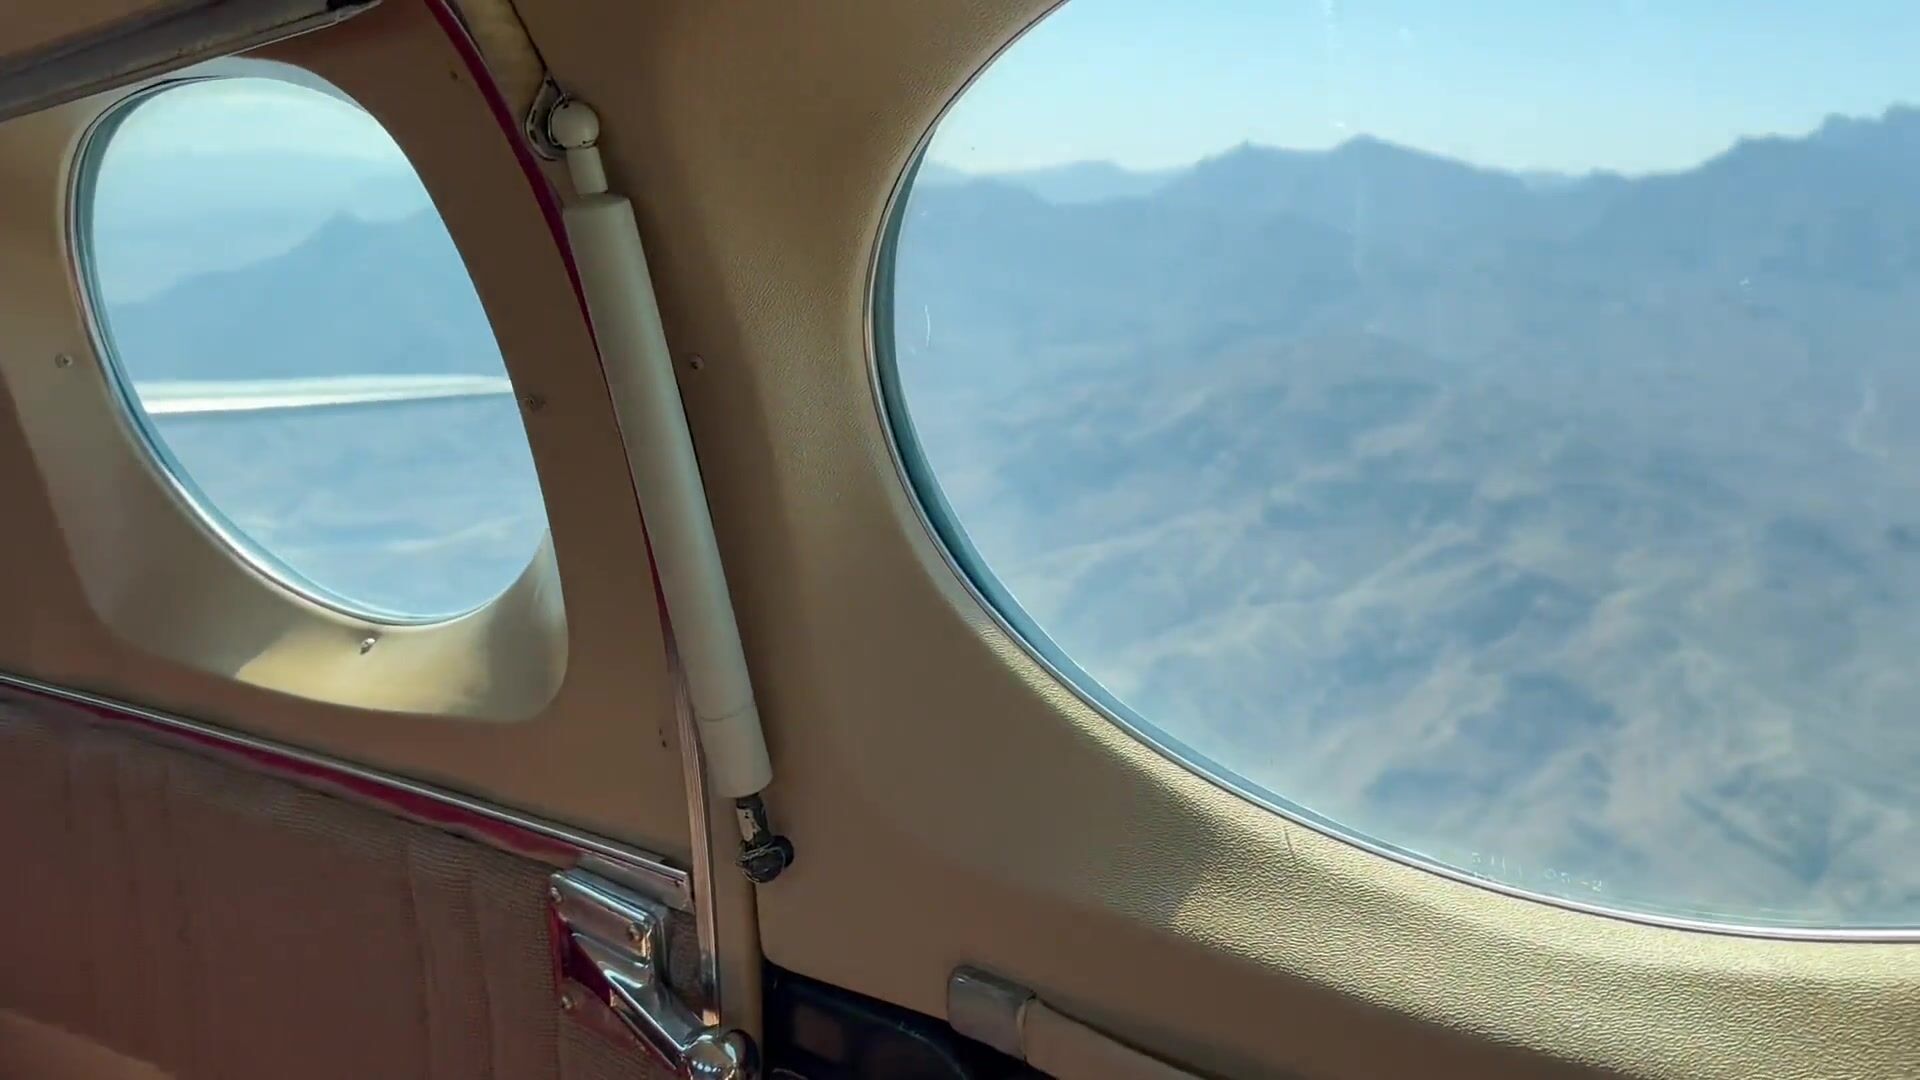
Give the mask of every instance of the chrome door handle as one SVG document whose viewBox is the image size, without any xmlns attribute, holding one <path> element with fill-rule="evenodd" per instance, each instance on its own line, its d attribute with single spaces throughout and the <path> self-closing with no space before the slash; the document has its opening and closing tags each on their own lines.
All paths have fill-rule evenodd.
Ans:
<svg viewBox="0 0 1920 1080">
<path fill-rule="evenodd" d="M 581 1012 L 563 993 L 562 1005 L 590 1024 L 608 1014 L 618 1022 L 619 1034 L 636 1040 L 650 1056 L 685 1080 L 751 1080 L 758 1072 L 757 1049 L 745 1033 L 711 1024 L 679 998 L 667 976 L 667 931 L 671 913 L 662 905 L 589 873 L 573 869 L 551 875 L 549 898 L 562 934 L 562 965 L 565 976 L 591 994 L 599 1012 Z"/>
</svg>

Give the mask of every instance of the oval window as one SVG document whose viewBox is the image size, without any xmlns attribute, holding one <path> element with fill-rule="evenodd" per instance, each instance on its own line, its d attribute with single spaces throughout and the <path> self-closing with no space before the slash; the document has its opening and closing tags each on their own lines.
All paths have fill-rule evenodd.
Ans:
<svg viewBox="0 0 1920 1080">
<path fill-rule="evenodd" d="M 1731 20 L 1720 4 L 1165 4 L 1072 0 L 1008 48 L 941 120 L 897 205 L 879 274 L 877 361 L 900 455 L 944 544 L 1009 626 L 1090 700 L 1164 750 L 1254 800 L 1392 855 L 1536 896 L 1683 923 L 1811 930 L 1920 926 L 1920 481 L 1920 128 L 1919 7 L 1752 6 Z"/>
<path fill-rule="evenodd" d="M 544 539 L 546 517 L 523 425 L 490 324 L 446 228 L 398 145 L 369 114 L 329 88 L 248 76 L 183 82 L 142 95 L 109 117 L 89 141 L 77 204 L 82 260 L 109 367 L 163 468 L 216 530 L 258 566 L 305 594 L 364 617 L 396 622 L 445 618 L 485 604 L 521 574 Z"/>
</svg>

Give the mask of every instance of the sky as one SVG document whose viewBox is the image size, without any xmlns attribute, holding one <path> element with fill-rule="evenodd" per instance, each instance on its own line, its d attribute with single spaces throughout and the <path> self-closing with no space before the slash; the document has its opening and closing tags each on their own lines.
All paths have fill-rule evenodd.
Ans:
<svg viewBox="0 0 1920 1080">
<path fill-rule="evenodd" d="M 120 158 L 251 153 L 353 161 L 406 169 L 405 155 L 382 127 L 357 106 L 320 88 L 281 81 L 296 70 L 276 65 L 271 77 L 248 75 L 195 82 L 158 93 L 139 104 L 115 134 L 111 149 Z"/>
<path fill-rule="evenodd" d="M 1139 169 L 1181 165 L 1245 142 L 1305 149 L 1324 148 L 1363 133 L 1475 163 L 1516 170 L 1655 172 L 1689 168 L 1746 135 L 1806 133 L 1831 114 L 1875 117 L 1896 101 L 1920 104 L 1920 3 L 1907 0 L 1070 0 L 1008 49 L 959 100 L 937 132 L 930 158 L 972 172 L 1008 171 L 1085 160 L 1108 160 Z"/>
<path fill-rule="evenodd" d="M 1183 165 L 1245 142 L 1304 149 L 1327 148 L 1361 133 L 1484 165 L 1517 170 L 1651 172 L 1689 168 L 1746 135 L 1804 134 L 1829 115 L 1876 116 L 1892 103 L 1920 103 L 1920 2 L 1910 0 L 1069 0 L 1006 50 L 960 98 L 938 129 L 929 157 L 969 172 L 1000 172 L 1093 159 L 1144 169 Z M 117 156 L 271 151 L 406 169 L 399 149 L 355 107 L 312 90 L 247 77 L 172 91 L 144 106 L 116 140 Z"/>
<path fill-rule="evenodd" d="M 91 263 L 109 302 L 147 298 L 186 276 L 234 268 L 289 250 L 336 214 L 387 220 L 428 208 L 432 202 L 398 145 L 368 113 L 324 89 L 254 76 L 189 82 L 145 97 L 121 116 L 110 136 L 92 147 L 99 155 L 87 211 L 93 240 Z"/>
</svg>

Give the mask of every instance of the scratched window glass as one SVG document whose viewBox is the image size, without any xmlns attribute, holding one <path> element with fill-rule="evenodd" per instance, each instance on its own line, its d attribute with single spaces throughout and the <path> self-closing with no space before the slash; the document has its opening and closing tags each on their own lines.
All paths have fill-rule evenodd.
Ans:
<svg viewBox="0 0 1920 1080">
<path fill-rule="evenodd" d="M 80 209 L 85 269 L 108 363 L 149 446 L 180 492 L 238 552 L 301 593 L 376 619 L 410 621 L 457 615 L 489 601 L 520 575 L 546 536 L 544 510 L 519 409 L 484 310 L 448 232 L 402 151 L 374 118 L 328 88 L 261 77 L 184 82 L 148 94 L 113 114 L 89 142 Z"/>
<path fill-rule="evenodd" d="M 1161 2 L 1072 0 L 1007 48 L 941 120 L 898 206 L 881 264 L 876 357 L 900 454 L 935 528 L 986 600 L 1063 677 L 1146 740 L 1272 808 L 1392 855 L 1541 896 L 1663 919 L 1805 930 L 1920 926 L 1920 384 L 1920 6 L 1898 1 L 1726 6 L 1713 0 Z"/>
</svg>

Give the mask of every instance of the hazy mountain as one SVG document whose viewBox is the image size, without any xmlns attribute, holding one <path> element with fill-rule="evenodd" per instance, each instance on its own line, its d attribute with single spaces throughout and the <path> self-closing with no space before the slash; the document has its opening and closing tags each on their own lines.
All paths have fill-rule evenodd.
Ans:
<svg viewBox="0 0 1920 1080">
<path fill-rule="evenodd" d="M 1363 136 L 1324 153 L 1245 146 L 1202 162 L 1169 186 L 1165 196 L 1170 204 L 1200 208 L 1229 208 L 1239 213 L 1261 216 L 1291 215 L 1344 230 L 1361 239 L 1378 233 L 1404 240 L 1423 239 L 1433 234 L 1468 230 L 1504 219 L 1528 194 L 1527 184 L 1513 175 L 1481 169 Z"/>
<path fill-rule="evenodd" d="M 892 294 L 893 356 L 926 454 L 977 551 L 1032 616 L 1112 694 L 1195 749 L 1308 809 L 1402 846 L 1538 890 L 1611 903 L 1784 922 L 1920 923 L 1920 723 L 1920 479 L 1920 364 L 1920 112 L 1899 107 L 1874 120 L 1835 119 L 1804 139 L 1751 139 L 1688 172 L 1640 177 L 1511 175 L 1366 138 L 1321 153 L 1243 146 L 1167 175 L 1092 163 L 989 178 L 926 164 L 905 210 Z M 188 279 L 110 314 L 127 366 L 153 379 L 498 370 L 453 246 L 427 214 L 380 222 L 336 216 L 283 254 Z M 259 529 L 305 520 L 304 549 L 341 560 L 326 528 L 422 543 L 434 522 L 367 522 L 368 510 L 308 505 L 264 512 Z M 276 453 L 294 454 L 304 439 L 255 440 L 205 424 L 191 435 L 247 473 L 227 483 L 272 503 Z M 396 439 L 391 412 L 329 422 L 329 446 Z M 464 473 L 449 482 L 448 522 L 477 516 Z M 438 433 L 426 458 L 451 462 L 458 442 Z"/>
<path fill-rule="evenodd" d="M 1084 161 L 1032 169 L 981 174 L 970 173 L 931 160 L 922 165 L 914 181 L 921 187 L 960 185 L 984 180 L 1006 184 L 1029 192 L 1048 202 L 1060 204 L 1086 203 L 1150 195 L 1166 186 L 1183 173 L 1184 169 L 1132 170 L 1105 161 Z"/>
<path fill-rule="evenodd" d="M 109 156 L 89 206 L 97 238 L 92 261 L 105 294 L 116 302 L 141 300 L 197 274 L 234 269 L 290 250 L 332 216 L 344 214 L 375 220 L 406 216 L 430 205 L 423 187 L 402 162 L 328 158 L 305 164 L 290 162 L 285 150 L 178 154 L 150 154 L 125 161 Z M 217 243 L 181 244 L 182 231 L 202 231 L 210 226 L 217 231 Z"/>
<path fill-rule="evenodd" d="M 1392 842 L 1541 891 L 1671 910 L 1778 921 L 1920 922 L 1920 874 L 1901 856 L 1920 842 L 1920 674 L 1920 498 L 1912 417 L 1920 407 L 1920 117 L 1898 108 L 1875 120 L 1835 120 L 1805 139 L 1748 140 L 1688 173 L 1643 177 L 1514 177 L 1368 139 L 1317 154 L 1246 146 L 1200 163 L 1147 197 L 1064 206 L 995 180 L 921 189 L 901 233 L 895 309 L 897 364 L 929 459 L 979 553 L 1043 628 L 1117 697 L 1202 752 L 1312 810 Z"/>
<path fill-rule="evenodd" d="M 410 613 L 460 612 L 496 593 L 521 573 L 545 531 L 539 493 L 514 397 L 158 416 L 153 425 L 200 495 L 241 534 L 302 577 L 363 607 Z M 386 219 L 339 215 L 316 223 L 285 252 L 181 280 L 148 299 L 107 304 L 103 317 L 122 368 L 137 380 L 248 380 L 370 374 L 503 374 L 502 360 L 458 254 L 435 214 L 419 208 L 418 190 L 374 176 L 355 188 L 359 207 Z M 215 249 L 228 244 L 229 221 L 193 230 L 196 242 Z M 103 229 L 96 241 L 116 245 L 122 237 Z M 185 229 L 176 222 L 170 236 L 175 247 Z"/>
<path fill-rule="evenodd" d="M 246 379 L 380 373 L 500 373 L 502 364 L 484 313 L 457 252 L 438 217 L 429 210 L 388 222 L 336 215 L 288 252 L 232 270 L 196 275 L 147 300 L 109 306 L 107 321 L 124 367 L 140 379 Z"/>
</svg>

